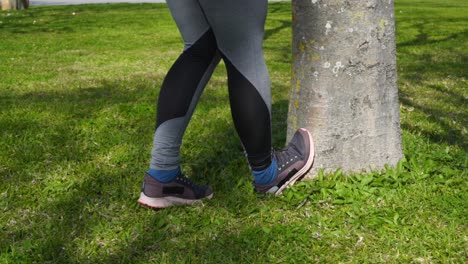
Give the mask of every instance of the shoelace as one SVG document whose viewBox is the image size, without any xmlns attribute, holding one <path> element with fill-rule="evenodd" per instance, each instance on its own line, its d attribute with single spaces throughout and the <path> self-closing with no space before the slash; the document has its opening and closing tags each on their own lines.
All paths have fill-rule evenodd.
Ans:
<svg viewBox="0 0 468 264">
<path fill-rule="evenodd" d="M 299 157 L 298 153 L 299 153 L 296 149 L 288 146 L 288 147 L 282 150 L 275 152 L 275 156 L 278 164 L 278 170 L 282 171 L 281 170 L 291 163 L 295 162 Z"/>
<path fill-rule="evenodd" d="M 193 190 L 197 198 L 198 197 L 203 197 L 205 190 L 204 186 L 198 185 L 196 184 L 191 180 L 183 176 L 178 176 L 176 179 L 176 181 L 188 187 Z"/>
<path fill-rule="evenodd" d="M 194 184 L 191 180 L 187 178 L 182 176 L 179 176 L 175 179 L 179 182 L 185 185 L 192 187 L 194 186 Z"/>
</svg>

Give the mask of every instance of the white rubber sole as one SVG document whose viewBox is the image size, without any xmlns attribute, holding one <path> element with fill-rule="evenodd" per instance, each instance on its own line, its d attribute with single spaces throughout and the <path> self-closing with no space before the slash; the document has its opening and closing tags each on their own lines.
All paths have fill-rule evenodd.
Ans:
<svg viewBox="0 0 468 264">
<path fill-rule="evenodd" d="M 137 202 L 142 205 L 150 207 L 155 209 L 159 209 L 166 208 L 171 206 L 186 205 L 190 205 L 194 204 L 201 203 L 203 199 L 210 199 L 213 197 L 213 193 L 210 195 L 204 198 L 195 200 L 185 199 L 176 197 L 172 197 L 154 198 L 146 196 L 142 191 Z"/>
<path fill-rule="evenodd" d="M 288 181 L 284 184 L 274 193 L 276 196 L 280 195 L 283 190 L 289 186 L 293 185 L 299 178 L 308 172 L 311 168 L 312 167 L 315 155 L 315 148 L 312 136 L 309 131 L 303 128 L 299 128 L 307 133 L 309 138 L 310 146 L 310 154 L 308 158 L 304 167 L 300 169 L 297 173 L 292 176 L 289 181 Z"/>
</svg>

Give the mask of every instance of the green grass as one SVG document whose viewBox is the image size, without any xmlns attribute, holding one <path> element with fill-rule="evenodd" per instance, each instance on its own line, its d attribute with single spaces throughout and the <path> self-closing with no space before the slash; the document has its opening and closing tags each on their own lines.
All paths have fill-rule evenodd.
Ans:
<svg viewBox="0 0 468 264">
<path fill-rule="evenodd" d="M 186 134 L 182 151 L 184 171 L 198 182 L 212 184 L 216 197 L 200 206 L 171 208 L 156 212 L 136 205 L 143 173 L 148 165 L 155 118 L 155 104 L 160 86 L 165 74 L 182 49 L 181 40 L 164 4 L 143 4 L 89 5 L 62 7 L 36 7 L 20 12 L 0 12 L 0 263 L 52 262 L 57 263 L 176 263 L 181 262 L 204 263 L 377 263 L 461 263 L 466 262 L 468 245 L 467 174 L 467 51 L 468 5 L 462 0 L 432 1 L 397 0 L 396 7 L 399 81 L 405 159 L 395 168 L 366 174 L 344 175 L 339 171 L 329 175 L 319 175 L 314 181 L 302 182 L 287 190 L 281 198 L 264 197 L 253 192 L 248 168 L 230 117 L 224 67 L 219 67 L 203 96 Z M 291 52 L 290 7 L 288 3 L 271 4 L 264 47 L 272 78 L 274 145 L 279 148 L 284 144 L 289 91 Z"/>
</svg>

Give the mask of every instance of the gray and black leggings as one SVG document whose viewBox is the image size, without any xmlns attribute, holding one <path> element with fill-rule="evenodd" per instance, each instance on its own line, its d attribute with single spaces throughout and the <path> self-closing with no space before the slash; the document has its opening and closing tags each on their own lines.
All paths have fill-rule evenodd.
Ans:
<svg viewBox="0 0 468 264">
<path fill-rule="evenodd" d="M 271 164 L 271 102 L 270 81 L 263 54 L 264 25 L 267 13 L 268 0 L 166 0 L 169 8 L 185 43 L 185 49 L 169 71 L 162 85 L 158 102 L 156 128 L 150 168 L 158 170 L 169 170 L 177 168 L 180 164 L 180 148 L 183 135 L 202 92 L 221 58 L 224 60 L 227 69 L 229 97 L 234 124 L 246 153 L 250 165 L 253 170 L 263 170 Z"/>
</svg>

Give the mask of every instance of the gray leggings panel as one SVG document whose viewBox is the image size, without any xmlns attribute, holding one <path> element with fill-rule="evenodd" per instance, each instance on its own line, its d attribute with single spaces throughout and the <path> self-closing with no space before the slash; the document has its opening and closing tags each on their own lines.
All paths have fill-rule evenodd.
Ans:
<svg viewBox="0 0 468 264">
<path fill-rule="evenodd" d="M 219 49 L 231 62 L 255 87 L 262 97 L 271 112 L 271 103 L 270 80 L 263 53 L 264 26 L 267 14 L 268 0 L 199 0 L 209 24 L 215 35 Z"/>
<path fill-rule="evenodd" d="M 186 49 L 187 48 L 194 44 L 204 33 L 210 29 L 210 25 L 209 25 L 199 4 L 197 0 L 166 0 L 167 4 L 171 12 L 171 14 L 180 32 L 185 44 Z"/>
</svg>

